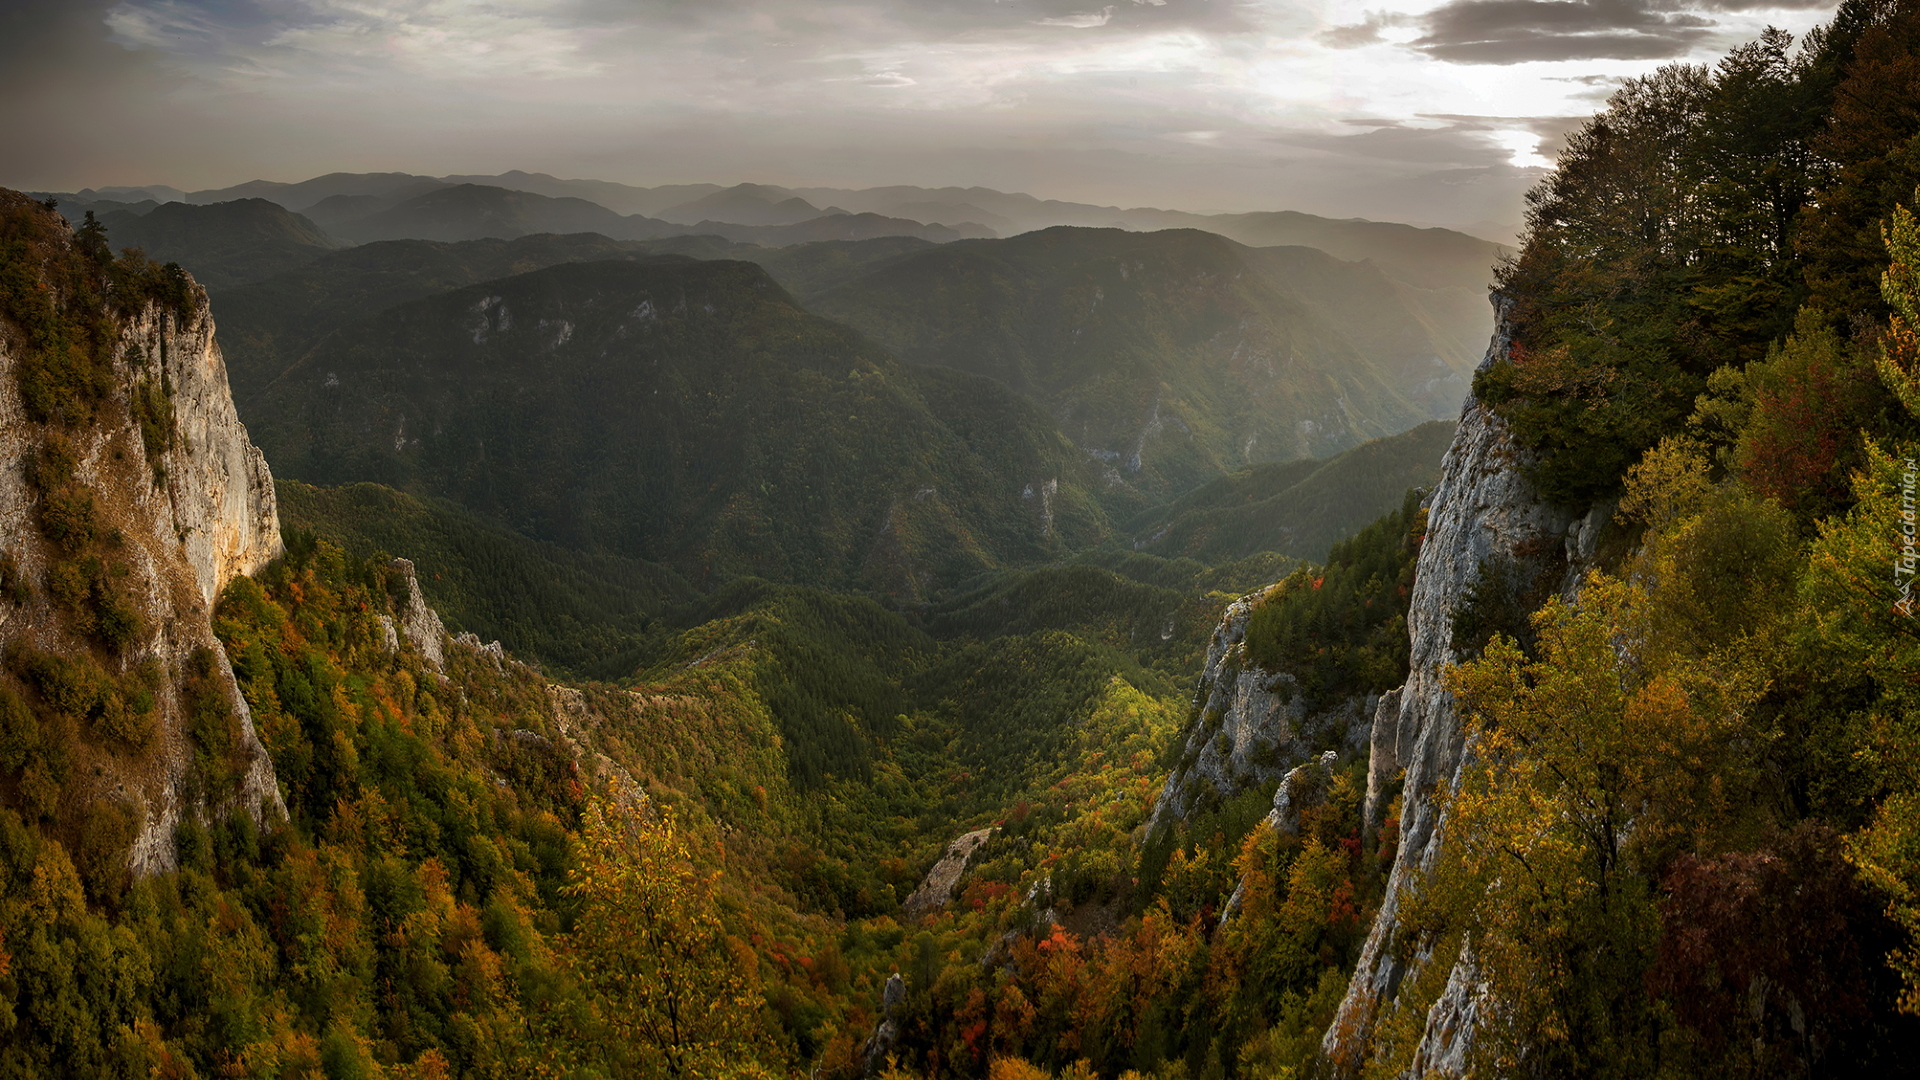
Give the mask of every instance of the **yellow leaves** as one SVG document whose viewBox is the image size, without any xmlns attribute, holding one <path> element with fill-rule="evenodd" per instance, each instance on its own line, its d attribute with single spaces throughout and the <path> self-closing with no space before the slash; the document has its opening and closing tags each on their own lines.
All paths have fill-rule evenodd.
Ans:
<svg viewBox="0 0 1920 1080">
<path fill-rule="evenodd" d="M 40 856 L 33 868 L 27 899 L 35 921 L 50 923 L 68 922 L 80 918 L 85 912 L 85 898 L 81 882 L 64 846 L 56 841 L 49 840 L 40 847 Z"/>
<path fill-rule="evenodd" d="M 576 844 L 577 865 L 565 890 L 580 901 L 579 917 L 569 942 L 569 958 L 584 982 L 596 993 L 603 1018 L 619 1041 L 640 1048 L 651 1071 L 673 1077 L 742 1068 L 755 1056 L 761 1036 L 759 990 L 750 968 L 741 961 L 742 946 L 726 939 L 711 898 L 712 879 L 694 871 L 688 845 L 669 808 L 643 818 L 621 814 L 596 801 L 591 804 Z"/>
<path fill-rule="evenodd" d="M 1890 795 L 1878 809 L 1871 826 L 1849 839 L 1848 858 L 1869 882 L 1888 898 L 1888 912 L 1906 932 L 1907 940 L 1888 959 L 1904 980 L 1899 1005 L 1902 1012 L 1920 1015 L 1920 896 L 1916 895 L 1915 883 L 1920 881 L 1920 794 L 1908 789 Z"/>
<path fill-rule="evenodd" d="M 1737 826 L 1728 788 L 1745 784 L 1755 746 L 1767 737 L 1746 716 L 1765 684 L 1745 643 L 1676 642 L 1667 590 L 1686 577 L 1685 559 L 1665 540 L 1703 520 L 1724 497 L 1706 486 L 1701 460 L 1686 447 L 1667 445 L 1638 476 L 1636 512 L 1659 524 L 1649 533 L 1641 577 L 1628 581 L 1592 574 L 1574 604 L 1555 598 L 1532 617 L 1538 636 L 1537 657 L 1497 638 L 1478 660 L 1445 670 L 1443 678 L 1463 715 L 1475 756 L 1449 806 L 1441 866 L 1406 907 L 1408 924 L 1428 944 L 1463 930 L 1504 1011 L 1485 1052 L 1498 1056 L 1502 1045 L 1534 1046 L 1548 1063 L 1561 1048 L 1619 1039 L 1636 1046 L 1632 1027 L 1610 1027 L 1644 998 L 1639 979 L 1657 920 L 1646 882 L 1674 850 Z"/>
<path fill-rule="evenodd" d="M 1883 229 L 1883 239 L 1889 251 L 1890 265 L 1881 278 L 1881 295 L 1894 310 L 1887 333 L 1876 356 L 1876 365 L 1883 381 L 1911 414 L 1920 415 L 1920 372 L 1915 369 L 1920 360 L 1920 337 L 1915 333 L 1920 324 L 1920 224 L 1906 207 L 1896 207 L 1891 220 Z"/>
<path fill-rule="evenodd" d="M 1627 472 L 1625 492 L 1618 510 L 1622 516 L 1638 520 L 1654 528 L 1662 528 L 1698 511 L 1711 491 L 1710 469 L 1704 446 L 1692 439 L 1671 436 L 1664 439 Z"/>
</svg>

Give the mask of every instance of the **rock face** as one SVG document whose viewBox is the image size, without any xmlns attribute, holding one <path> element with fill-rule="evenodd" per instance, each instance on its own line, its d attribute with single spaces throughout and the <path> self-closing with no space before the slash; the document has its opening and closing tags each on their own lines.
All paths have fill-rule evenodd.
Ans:
<svg viewBox="0 0 1920 1080">
<path fill-rule="evenodd" d="M 130 348 L 161 359 L 174 403 L 175 437 L 163 457 L 168 513 L 156 516 L 156 523 L 172 529 L 208 605 L 234 577 L 255 572 L 282 552 L 273 481 L 265 460 L 239 420 L 229 391 L 224 361 L 214 339 L 215 325 L 201 295 L 195 319 L 182 326 L 153 306 L 131 320 L 126 339 Z"/>
<path fill-rule="evenodd" d="M 985 828 L 966 833 L 951 842 L 941 858 L 929 872 L 923 884 L 902 903 L 903 918 L 914 919 L 945 907 L 951 900 L 953 891 L 976 853 L 997 829 Z"/>
<path fill-rule="evenodd" d="M 874 1075 L 884 1064 L 898 1042 L 899 1026 L 893 1016 L 906 998 L 906 985 L 901 975 L 895 971 L 884 985 L 881 1009 L 882 1017 L 874 1033 L 862 1047 L 863 1075 Z"/>
<path fill-rule="evenodd" d="M 1307 759 L 1314 747 L 1334 740 L 1355 752 L 1365 747 L 1375 700 L 1371 698 L 1342 699 L 1317 710 L 1297 689 L 1293 676 L 1247 665 L 1243 646 L 1248 620 L 1261 594 L 1247 595 L 1229 605 L 1210 642 L 1194 702 L 1195 714 L 1180 758 L 1157 799 L 1148 826 L 1149 834 L 1187 816 L 1199 801 L 1214 796 L 1227 797 L 1251 787 L 1277 783 L 1291 767 Z"/>
<path fill-rule="evenodd" d="M 437 611 L 428 605 L 419 587 L 415 565 L 409 559 L 397 558 L 390 564 L 401 579 L 404 595 L 396 599 L 398 629 L 407 642 L 420 650 L 429 666 L 436 672 L 444 674 L 446 665 L 445 648 L 449 635 Z"/>
<path fill-rule="evenodd" d="M 1410 674 L 1405 686 L 1380 698 L 1373 719 L 1367 805 L 1368 824 L 1376 824 L 1399 776 L 1403 798 L 1399 849 L 1383 901 L 1337 1017 L 1323 1040 L 1323 1049 L 1343 1074 L 1351 1075 L 1367 1057 L 1370 1037 L 1381 1017 L 1399 1005 L 1395 995 L 1409 971 L 1394 959 L 1392 947 L 1403 897 L 1436 864 L 1445 820 L 1438 797 L 1457 784 L 1470 752 L 1450 695 L 1441 684 L 1441 669 L 1457 659 L 1453 641 L 1454 613 L 1472 600 L 1475 587 L 1487 572 L 1506 572 L 1528 589 L 1571 590 L 1588 563 L 1609 511 L 1601 507 L 1583 516 L 1545 502 L 1522 472 L 1529 459 L 1500 418 L 1470 397 L 1442 466 L 1442 478 L 1431 499 L 1427 536 L 1419 557 L 1408 622 L 1411 639 Z M 1430 1010 L 1414 1076 L 1429 1068 L 1456 1075 L 1463 1068 L 1478 1004 L 1477 980 L 1465 959 L 1451 975 L 1447 992 Z M 1504 302 L 1496 296 L 1496 329 L 1482 368 L 1504 360 L 1511 340 Z"/>
<path fill-rule="evenodd" d="M 265 462 L 236 417 L 204 290 L 190 283 L 188 303 L 176 309 L 153 303 L 118 320 L 109 380 L 88 422 L 57 427 L 33 422 L 22 396 L 21 369 L 30 347 L 18 331 L 0 319 L 0 550 L 11 561 L 12 593 L 0 603 L 0 644 L 14 657 L 24 650 L 55 657 L 85 656 L 121 684 L 144 673 L 152 684 L 151 736 L 136 748 L 113 749 L 96 737 L 94 723 L 81 729 L 51 813 L 61 819 L 110 805 L 131 820 L 134 833 L 127 864 L 139 875 L 167 869 L 175 864 L 174 834 L 182 818 L 244 807 L 256 815 L 281 804 L 272 762 L 261 745 L 211 622 L 212 603 L 233 577 L 257 571 L 282 551 L 274 492 Z M 32 478 L 32 464 L 56 442 L 72 459 L 68 489 L 89 498 L 93 548 L 76 554 L 72 540 L 57 546 L 47 525 L 49 497 Z M 226 790 L 210 790 L 193 775 L 194 748 L 187 732 L 189 680 L 204 706 L 207 693 L 224 698 L 232 719 L 229 761 L 238 783 Z M 79 629 L 71 589 L 61 601 L 60 576 L 91 560 L 103 567 L 130 615 L 122 642 L 107 648 Z M 171 423 L 150 421 L 145 436 L 134 403 L 141 394 L 170 403 Z"/>
</svg>

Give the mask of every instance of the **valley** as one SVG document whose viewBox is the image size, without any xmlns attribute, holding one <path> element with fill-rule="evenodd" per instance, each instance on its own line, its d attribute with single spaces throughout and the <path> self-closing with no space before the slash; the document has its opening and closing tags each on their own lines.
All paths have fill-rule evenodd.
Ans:
<svg viewBox="0 0 1920 1080">
<path fill-rule="evenodd" d="M 1920 814 L 1908 528 L 1920 424 L 1917 9 L 1849 0 L 1826 28 L 1622 81 L 1537 181 L 1517 252 L 1458 231 L 1282 211 L 1203 213 L 1053 201 L 976 186 L 629 185 L 532 173 L 345 173 L 217 188 L 0 192 L 0 623 L 0 1077 L 800 1077 L 816 1080 L 1369 1080 L 1399 1077 L 1899 1076 L 1920 1021 Z M 1112 8 L 1032 24 L 1077 33 L 1116 19 Z"/>
<path fill-rule="evenodd" d="M 284 210 L 228 201 L 186 231 L 137 234 L 220 285 L 210 294 L 181 276 L 195 325 L 215 325 L 234 403 L 272 470 L 284 555 L 226 590 L 210 619 L 285 808 L 235 813 L 204 793 L 159 877 L 116 878 L 53 822 L 151 813 L 141 799 L 86 789 L 59 796 L 10 857 L 23 872 L 63 845 L 87 853 L 85 889 L 199 889 L 164 905 L 175 921 L 209 903 L 259 912 L 269 877 L 321 859 L 366 884 L 310 886 L 299 910 L 342 922 L 325 999 L 292 983 L 290 939 L 252 915 L 240 940 L 277 941 L 222 998 L 278 1011 L 281 1028 L 184 1031 L 175 974 L 138 983 L 134 1008 L 154 1025 L 145 1061 L 201 1061 L 238 1045 L 248 1061 L 501 1070 L 563 1045 L 568 1062 L 634 1065 L 597 1012 L 603 991 L 558 950 L 592 914 L 571 899 L 588 841 L 610 843 L 637 806 L 726 883 L 685 893 L 766 956 L 736 1031 L 781 1060 L 866 1072 L 886 979 L 910 965 L 904 1009 L 934 1019 L 952 1007 L 936 940 L 972 941 L 1044 878 L 1044 906 L 1078 935 L 1110 935 L 1164 889 L 1129 872 L 1224 604 L 1277 581 L 1437 476 L 1446 423 L 1394 432 L 1444 408 L 1427 371 L 1461 367 L 1411 287 L 1307 249 L 1250 249 L 1209 234 L 1055 227 L 1026 242 L 897 235 L 770 247 L 721 235 L 524 234 L 509 218 L 479 239 L 456 231 L 355 244 Z M 482 920 L 469 956 L 493 969 L 484 1011 L 432 991 L 436 959 L 396 984 L 387 960 L 349 960 L 413 902 L 352 915 L 378 878 L 446 897 L 430 954 L 462 918 Z M 126 927 L 128 952 L 175 971 L 231 952 L 104 908 L 55 935 Z M 953 835 L 985 829 L 948 900 L 902 908 Z M 1059 334 L 1028 299 L 1038 283 L 1067 294 L 1112 288 L 1114 304 Z M 1400 327 L 1351 330 L 1350 296 L 1302 266 L 1372 281 Z M 313 1028 L 322 1002 L 389 1001 L 368 1042 Z M 1251 380 L 1330 419 L 1314 439 L 1290 415 L 1259 429 L 1245 403 Z M 65 1046 L 37 1019 L 55 982 L 12 983 L 30 1047 Z M 56 686 L 18 665 L 4 679 L 27 709 L 58 708 Z M 158 266 L 92 250 L 44 276 Z M 951 298 L 921 329 L 901 311 L 900 285 Z M 60 236 L 46 207 L 18 201 L 13 235 Z M 148 645 L 79 648 L 109 668 L 139 665 Z M 17 970 L 63 970 L 33 940 L 9 951 Z M 175 201 L 137 216 L 117 208 L 89 232 L 199 206 Z M 369 177 L 317 201 L 399 197 Z M 100 339 L 102 371 L 134 370 L 117 333 Z M 484 1044 L 432 1034 L 448 1022 L 489 1024 Z M 996 336 L 924 350 L 970 321 Z M 44 604 L 40 570 L 21 560 L 21 595 Z M 381 838 L 343 839 L 367 813 L 386 819 Z M 967 358 L 1012 355 L 1033 377 Z M 425 213 L 418 193 L 377 214 Z M 137 616 L 142 628 L 182 617 L 153 608 Z M 1269 773 L 1306 748 L 1269 750 Z M 923 259 L 976 244 L 959 263 Z M 464 187 L 425 191 L 456 207 Z M 1186 1044 L 1168 1015 L 1168 1054 Z M 27 742 L 25 763 L 59 744 Z M 36 765 L 4 782 L 23 793 Z M 958 269 L 976 292 L 940 283 Z"/>
</svg>

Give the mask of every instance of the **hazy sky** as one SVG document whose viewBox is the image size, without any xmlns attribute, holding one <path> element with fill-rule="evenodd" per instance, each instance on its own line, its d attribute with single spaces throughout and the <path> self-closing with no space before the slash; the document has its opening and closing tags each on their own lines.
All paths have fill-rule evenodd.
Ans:
<svg viewBox="0 0 1920 1080">
<path fill-rule="evenodd" d="M 1283 209 L 1437 223 L 1519 220 L 1519 196 L 1574 118 L 1592 113 L 1616 81 L 1675 60 L 1708 61 L 1771 24 L 1799 33 L 1829 16 L 1833 3 L 1762 0 L 953 0 L 127 0 L 0 0 L 0 184 L 40 190 L 157 182 L 190 190 L 261 178 L 293 181 L 333 170 L 487 174 L 515 168 L 641 184 L 750 181 L 791 185 L 976 184 L 1071 200 L 1203 210 Z"/>
</svg>

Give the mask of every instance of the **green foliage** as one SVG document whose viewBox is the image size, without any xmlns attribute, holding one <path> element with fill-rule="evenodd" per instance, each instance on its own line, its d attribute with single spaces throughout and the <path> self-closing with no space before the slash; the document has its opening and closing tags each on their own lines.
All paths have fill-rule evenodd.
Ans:
<svg viewBox="0 0 1920 1080">
<path fill-rule="evenodd" d="M 1806 209 L 1795 238 L 1813 306 L 1845 319 L 1857 315 L 1861 325 L 1880 324 L 1888 313 L 1877 287 L 1887 262 L 1881 229 L 1898 201 L 1909 199 L 1920 178 L 1920 147 L 1913 138 L 1920 133 L 1920 91 L 1911 74 L 1912 54 L 1920 38 L 1920 14 L 1907 5 L 1869 0 L 1852 0 L 1840 6 L 1831 25 L 1821 31 L 1815 75 L 1833 89 L 1831 106 L 1811 147 L 1822 167 L 1817 195 Z"/>
<path fill-rule="evenodd" d="M 88 422 L 114 385 L 112 361 L 119 337 L 113 314 L 138 311 L 154 303 L 182 320 L 194 302 L 191 285 L 177 266 L 158 267 L 135 252 L 116 259 L 107 244 L 104 228 L 88 214 L 86 224 L 72 232 L 54 212 L 13 191 L 0 196 L 0 314 L 24 335 L 26 347 L 15 372 L 29 418 L 70 428 Z"/>
<path fill-rule="evenodd" d="M 1475 377 L 1475 394 L 1506 417 L 1517 437 L 1539 455 L 1531 471 L 1544 495 L 1576 507 L 1615 494 L 1628 466 L 1680 421 L 1714 369 L 1756 361 L 1787 328 L 1803 294 L 1794 237 L 1817 184 L 1809 146 L 1834 98 L 1824 38 L 1816 34 L 1794 55 L 1789 35 L 1770 30 L 1761 40 L 1731 52 L 1714 70 L 1674 65 L 1622 86 L 1603 113 L 1571 137 L 1554 174 L 1528 194 L 1528 239 L 1519 257 L 1500 272 L 1500 287 L 1510 300 L 1514 343 L 1508 355 Z"/>
<path fill-rule="evenodd" d="M 131 405 L 133 414 L 138 424 L 147 458 L 151 466 L 156 484 L 163 483 L 167 475 L 163 457 L 174 445 L 176 426 L 169 377 L 163 368 L 158 377 L 141 378 L 133 387 Z"/>
<path fill-rule="evenodd" d="M 1091 471 L 1036 410 L 982 379 L 900 365 L 850 331 L 797 310 L 757 266 L 661 259 L 648 262 L 568 264 L 404 305 L 329 337 L 245 416 L 279 474 L 316 482 L 374 481 L 414 494 L 450 498 L 484 519 L 562 546 L 663 563 L 702 587 L 746 574 L 820 585 L 858 585 L 904 603 L 1005 562 L 1030 562 L 1100 535 L 1104 515 L 1083 486 Z M 1047 499 L 1021 493 L 1053 479 L 1061 483 Z"/>
<path fill-rule="evenodd" d="M 1243 646 L 1249 662 L 1265 669 L 1292 673 L 1309 694 L 1330 696 L 1388 689 L 1405 681 L 1408 661 L 1406 619 L 1418 551 L 1425 533 L 1426 517 L 1418 492 L 1408 492 L 1401 507 L 1333 548 L 1324 567 L 1299 568 L 1264 596 L 1250 614 Z"/>
<path fill-rule="evenodd" d="M 1324 560 L 1329 548 L 1395 507 L 1409 488 L 1431 489 L 1439 480 L 1441 459 L 1452 438 L 1453 423 L 1434 420 L 1388 438 L 1369 441 L 1329 459 L 1257 464 L 1203 485 L 1125 524 L 1140 550 L 1221 561 L 1273 550 L 1304 560 Z"/>
<path fill-rule="evenodd" d="M 1820 312 L 1805 308 L 1797 315 L 1794 333 L 1768 351 L 1767 358 L 1740 369 L 1723 369 L 1710 378 L 1707 391 L 1696 403 L 1693 427 L 1724 448 L 1724 459 L 1751 489 L 1809 520 L 1841 510 L 1850 498 L 1849 476 L 1863 464 L 1861 431 L 1885 428 L 1891 405 L 1861 347 L 1846 345 Z"/>
<path fill-rule="evenodd" d="M 1551 601 L 1538 617 L 1541 658 L 1530 665 L 1510 640 L 1496 638 L 1482 658 L 1450 674 L 1449 684 L 1471 718 L 1480 761 L 1450 808 L 1449 866 L 1428 896 L 1428 942 L 1465 916 L 1476 962 L 1506 1007 L 1481 1050 L 1493 1070 L 1512 1069 L 1521 1053 L 1549 1061 L 1560 1075 L 1643 1075 L 1652 1071 L 1659 1044 L 1659 1017 L 1643 990 L 1659 922 L 1649 874 L 1690 830 L 1711 827 L 1738 792 L 1737 744 L 1755 737 L 1745 715 L 1759 689 L 1752 674 L 1725 659 L 1696 666 L 1672 662 L 1644 626 L 1646 597 L 1597 576 L 1588 580 L 1578 611 Z M 1613 642 L 1630 641 L 1640 665 L 1623 672 Z"/>
<path fill-rule="evenodd" d="M 699 625 L 675 643 L 671 664 L 695 665 L 733 648 L 745 651 L 755 688 L 785 736 L 787 761 L 797 784 L 814 786 L 831 776 L 869 777 L 875 740 L 892 735 L 910 702 L 900 680 L 931 643 L 896 616 L 869 600 L 749 579 L 731 583 L 681 617 Z"/>
<path fill-rule="evenodd" d="M 608 554 L 589 554 L 529 539 L 483 520 L 445 500 L 417 498 L 370 483 L 322 489 L 294 481 L 280 481 L 277 491 L 283 529 L 308 532 L 337 544 L 357 559 L 402 552 L 415 563 L 423 594 L 454 631 L 470 630 L 486 640 L 498 640 L 520 659 L 604 679 L 630 674 L 641 661 L 656 615 L 692 599 L 692 591 L 679 576 L 664 567 Z"/>
</svg>

